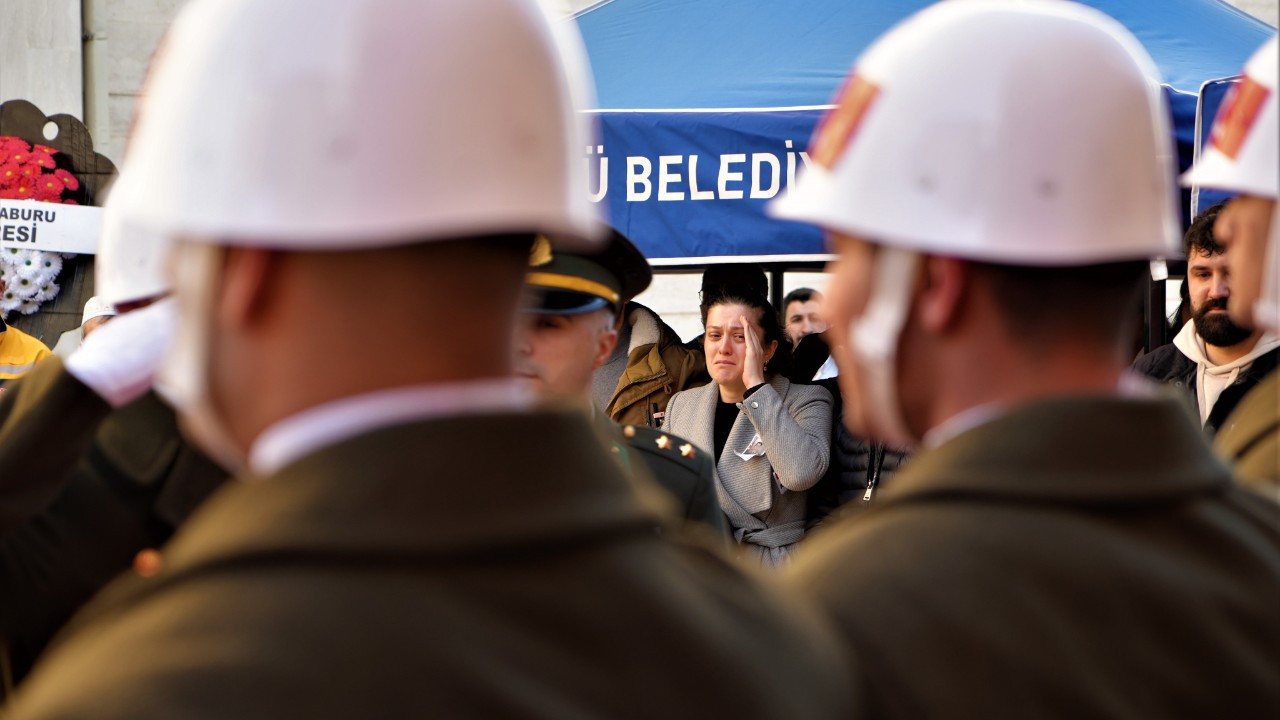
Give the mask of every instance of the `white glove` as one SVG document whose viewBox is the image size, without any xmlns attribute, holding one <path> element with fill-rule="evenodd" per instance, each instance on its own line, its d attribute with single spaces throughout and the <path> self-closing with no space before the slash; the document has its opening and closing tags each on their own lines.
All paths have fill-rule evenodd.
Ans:
<svg viewBox="0 0 1280 720">
<path fill-rule="evenodd" d="M 65 362 L 66 370 L 93 390 L 113 407 L 120 407 L 141 396 L 152 387 L 154 376 L 176 333 L 177 309 L 172 299 L 164 299 L 144 308 L 118 316 L 95 330 Z"/>
</svg>

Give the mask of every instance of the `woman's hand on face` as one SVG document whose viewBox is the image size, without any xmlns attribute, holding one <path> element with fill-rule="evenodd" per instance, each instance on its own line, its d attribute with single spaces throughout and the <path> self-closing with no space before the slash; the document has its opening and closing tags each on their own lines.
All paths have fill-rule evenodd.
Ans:
<svg viewBox="0 0 1280 720">
<path fill-rule="evenodd" d="M 745 344 L 745 352 L 743 372 L 743 380 L 745 387 L 749 389 L 764 382 L 764 351 L 759 337 L 746 317 L 741 315 L 739 319 L 742 324 Z"/>
</svg>

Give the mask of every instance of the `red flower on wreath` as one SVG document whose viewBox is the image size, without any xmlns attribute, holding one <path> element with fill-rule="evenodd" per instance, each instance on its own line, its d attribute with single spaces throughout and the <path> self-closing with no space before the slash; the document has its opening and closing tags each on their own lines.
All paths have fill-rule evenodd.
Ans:
<svg viewBox="0 0 1280 720">
<path fill-rule="evenodd" d="M 0 137 L 0 157 L 8 157 L 17 154 L 24 154 L 30 152 L 31 146 L 23 140 L 16 137 L 9 136 L 5 137 Z"/>
<path fill-rule="evenodd" d="M 48 202 L 57 202 L 61 200 L 61 195 L 65 188 L 64 183 L 52 173 L 41 174 L 37 181 L 35 191 L 35 196 L 37 200 Z"/>
<path fill-rule="evenodd" d="M 30 156 L 30 162 L 35 164 L 43 168 L 53 170 L 56 166 L 56 162 L 53 158 L 51 153 L 47 152 L 43 152 L 38 149 L 32 152 Z M 42 149 L 45 146 L 35 146 Z"/>
<path fill-rule="evenodd" d="M 78 190 L 80 186 L 78 179 L 73 174 L 66 170 L 60 168 L 55 170 L 53 174 L 62 181 L 66 188 L 72 191 Z"/>
<path fill-rule="evenodd" d="M 16 163 L 7 162 L 0 165 L 0 187 L 8 187 L 18 180 L 19 174 L 19 168 Z"/>
<path fill-rule="evenodd" d="M 57 149 L 38 144 L 33 146 L 20 138 L 9 136 L 0 136 L 0 199 L 33 199 L 46 202 L 77 204 L 69 199 L 62 199 L 63 192 L 79 190 L 80 184 L 78 180 L 71 172 L 57 167 L 54 157 L 58 153 Z"/>
</svg>

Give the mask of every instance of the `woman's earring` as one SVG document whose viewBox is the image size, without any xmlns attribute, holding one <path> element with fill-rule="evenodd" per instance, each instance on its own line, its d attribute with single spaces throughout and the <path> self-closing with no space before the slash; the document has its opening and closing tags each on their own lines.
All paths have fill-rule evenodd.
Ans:
<svg viewBox="0 0 1280 720">
<path fill-rule="evenodd" d="M 763 364 L 762 369 L 766 371 L 767 371 L 768 367 L 768 363 L 766 360 Z"/>
</svg>

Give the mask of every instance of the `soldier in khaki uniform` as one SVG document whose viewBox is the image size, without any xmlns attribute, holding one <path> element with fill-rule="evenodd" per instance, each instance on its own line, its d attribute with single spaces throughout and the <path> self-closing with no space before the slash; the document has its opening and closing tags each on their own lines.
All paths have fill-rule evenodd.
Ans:
<svg viewBox="0 0 1280 720">
<path fill-rule="evenodd" d="M 1214 226 L 1215 240 L 1230 248 L 1227 261 L 1234 288 L 1227 307 L 1233 322 L 1244 327 L 1273 332 L 1280 331 L 1280 219 L 1276 216 L 1280 193 L 1280 59 L 1275 36 L 1248 61 L 1241 82 L 1221 108 L 1204 154 L 1183 180 L 1187 183 L 1240 193 L 1226 204 Z M 1273 369 L 1241 400 L 1216 437 L 1215 446 L 1232 464 L 1239 480 L 1280 501 L 1280 370 Z"/>
<path fill-rule="evenodd" d="M 180 438 L 173 410 L 152 391 L 116 409 L 66 369 L 59 358 L 51 358 L 11 385 L 0 398 L 0 493 L 0 653 L 6 672 L 0 682 L 0 702 L 20 683 L 47 642 L 83 603 L 131 564 L 146 563 L 153 553 L 226 478 L 228 474 Z"/>
<path fill-rule="evenodd" d="M 227 473 L 180 437 L 174 410 L 151 388 L 151 380 L 173 328 L 173 307 L 158 299 L 169 291 L 153 247 L 145 237 L 121 235 L 108 202 L 108 230 L 100 240 L 96 267 L 100 312 L 111 312 L 116 304 L 130 311 L 89 334 L 67 358 L 52 357 L 9 385 L 0 397 L 0 669 L 0 702 L 20 683 L 45 645 L 82 604 L 132 563 L 144 573 L 154 566 L 158 548 L 227 477 Z"/>
<path fill-rule="evenodd" d="M 824 227 L 836 254 L 827 301 L 850 429 L 893 444 L 913 443 L 920 451 L 867 512 L 840 519 L 798 553 L 788 584 L 827 608 L 847 646 L 862 659 L 858 707 L 877 718 L 1275 718 L 1280 707 L 1280 508 L 1237 486 L 1177 400 L 1125 374 L 1132 313 L 1150 257 L 1179 253 L 1166 113 L 1150 59 L 1123 26 L 1082 4 L 989 1 L 938 3 L 896 27 L 859 58 L 837 106 L 822 123 L 810 152 L 815 164 L 774 210 Z"/>
<path fill-rule="evenodd" d="M 514 325 L 535 233 L 593 248 L 600 225 L 582 188 L 583 98 L 572 25 L 553 25 L 532 1 L 276 0 L 267 4 L 195 0 L 184 7 L 153 67 L 114 197 L 129 221 L 176 239 L 172 257 L 180 332 L 159 380 L 194 439 L 241 472 L 168 543 L 160 573 L 111 585 L 80 615 L 19 691 L 7 718 L 577 718 L 834 717 L 842 712 L 845 661 L 816 619 L 705 549 L 680 545 L 653 533 L 654 521 L 581 413 L 536 409 L 511 370 Z M 392 350 L 343 347 L 343 332 L 397 340 Z"/>
<path fill-rule="evenodd" d="M 711 531 L 724 540 L 729 532 L 717 498 L 711 459 L 684 438 L 644 426 L 615 424 L 588 398 L 593 374 L 615 349 L 626 304 L 650 284 L 653 274 L 643 254 L 624 236 L 615 230 L 602 250 L 590 253 L 554 252 L 544 237 L 535 241 L 526 282 L 529 292 L 523 308 L 523 327 L 517 344 L 516 371 L 540 398 L 586 409 L 628 475 L 644 486 L 651 476 L 673 501 L 672 510 L 677 516 Z"/>
</svg>

